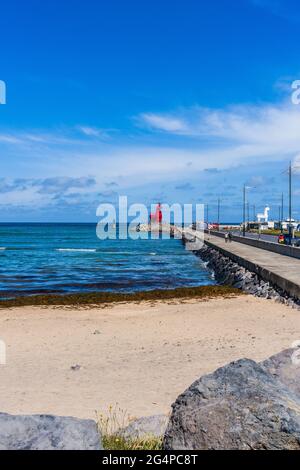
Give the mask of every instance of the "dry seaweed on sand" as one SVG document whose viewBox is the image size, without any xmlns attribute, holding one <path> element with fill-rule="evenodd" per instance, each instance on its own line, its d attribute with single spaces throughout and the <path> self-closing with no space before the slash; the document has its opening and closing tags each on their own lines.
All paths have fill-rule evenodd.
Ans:
<svg viewBox="0 0 300 470">
<path fill-rule="evenodd" d="M 85 293 L 58 295 L 51 294 L 46 295 L 23 296 L 10 299 L 4 299 L 0 300 L 0 308 L 4 308 L 30 306 L 75 306 L 73 307 L 88 306 L 91 308 L 115 302 L 132 302 L 149 301 L 179 299 L 190 299 L 195 298 L 204 300 L 210 298 L 227 297 L 242 295 L 242 292 L 238 289 L 227 286 L 213 285 L 208 286 L 186 287 L 172 289 L 144 291 L 132 293 L 117 293 L 103 292 Z"/>
</svg>

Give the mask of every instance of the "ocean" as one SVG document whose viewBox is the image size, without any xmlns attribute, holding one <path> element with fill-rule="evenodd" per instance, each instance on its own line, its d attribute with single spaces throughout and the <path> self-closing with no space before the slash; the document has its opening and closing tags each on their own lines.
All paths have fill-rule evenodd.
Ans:
<svg viewBox="0 0 300 470">
<path fill-rule="evenodd" d="M 186 250 L 180 240 L 173 239 L 145 240 L 99 240 L 96 235 L 96 224 L 9 224 L 1 223 L 0 228 L 0 298 L 39 294 L 57 294 L 105 291 L 129 293 L 138 291 L 215 284 L 212 274 L 201 260 L 192 253 Z"/>
</svg>

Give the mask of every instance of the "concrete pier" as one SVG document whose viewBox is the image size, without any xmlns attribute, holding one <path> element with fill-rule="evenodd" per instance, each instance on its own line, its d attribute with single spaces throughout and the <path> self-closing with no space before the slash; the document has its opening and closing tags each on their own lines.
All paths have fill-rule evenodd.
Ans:
<svg viewBox="0 0 300 470">
<path fill-rule="evenodd" d="M 280 288 L 296 299 L 300 299 L 300 260 L 295 258 L 258 248 L 235 241 L 225 243 L 224 239 L 213 235 L 205 234 L 205 243 L 209 246 L 218 250 L 224 255 L 245 268 L 255 273 L 263 279 Z"/>
</svg>

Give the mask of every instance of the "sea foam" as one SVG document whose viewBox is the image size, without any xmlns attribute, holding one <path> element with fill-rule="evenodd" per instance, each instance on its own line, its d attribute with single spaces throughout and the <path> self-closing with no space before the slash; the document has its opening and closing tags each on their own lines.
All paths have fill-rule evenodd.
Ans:
<svg viewBox="0 0 300 470">
<path fill-rule="evenodd" d="M 81 248 L 83 249 L 67 248 L 59 248 L 57 249 L 56 250 L 56 251 L 67 252 L 95 252 L 98 250 L 94 249 L 85 249 Z"/>
</svg>

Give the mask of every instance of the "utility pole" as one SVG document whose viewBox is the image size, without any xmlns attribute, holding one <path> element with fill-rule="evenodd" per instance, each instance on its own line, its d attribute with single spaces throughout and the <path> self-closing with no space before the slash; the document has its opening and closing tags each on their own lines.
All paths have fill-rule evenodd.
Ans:
<svg viewBox="0 0 300 470">
<path fill-rule="evenodd" d="M 278 215 L 279 229 L 281 226 L 281 207 L 279 204 L 278 209 Z"/>
<path fill-rule="evenodd" d="M 253 222 L 257 221 L 256 220 L 256 206 L 254 203 L 253 208 Z"/>
<path fill-rule="evenodd" d="M 209 207 L 207 203 L 206 208 L 206 216 L 207 228 L 208 230 L 208 224 L 209 224 L 208 220 L 209 214 Z"/>
<path fill-rule="evenodd" d="M 217 220 L 218 228 L 219 230 L 220 220 L 220 201 L 221 203 L 220 198 L 219 196 L 218 201 L 218 205 L 217 216 Z"/>
<path fill-rule="evenodd" d="M 245 237 L 245 233 L 246 213 L 246 186 L 244 183 L 243 190 L 243 237 Z"/>
<path fill-rule="evenodd" d="M 292 165 L 290 161 L 289 170 L 289 243 L 291 246 L 292 228 L 292 188 Z"/>
<path fill-rule="evenodd" d="M 282 226 L 284 218 L 284 195 L 282 191 L 281 200 L 281 215 L 280 226 L 281 232 L 283 232 L 283 228 Z"/>
</svg>

